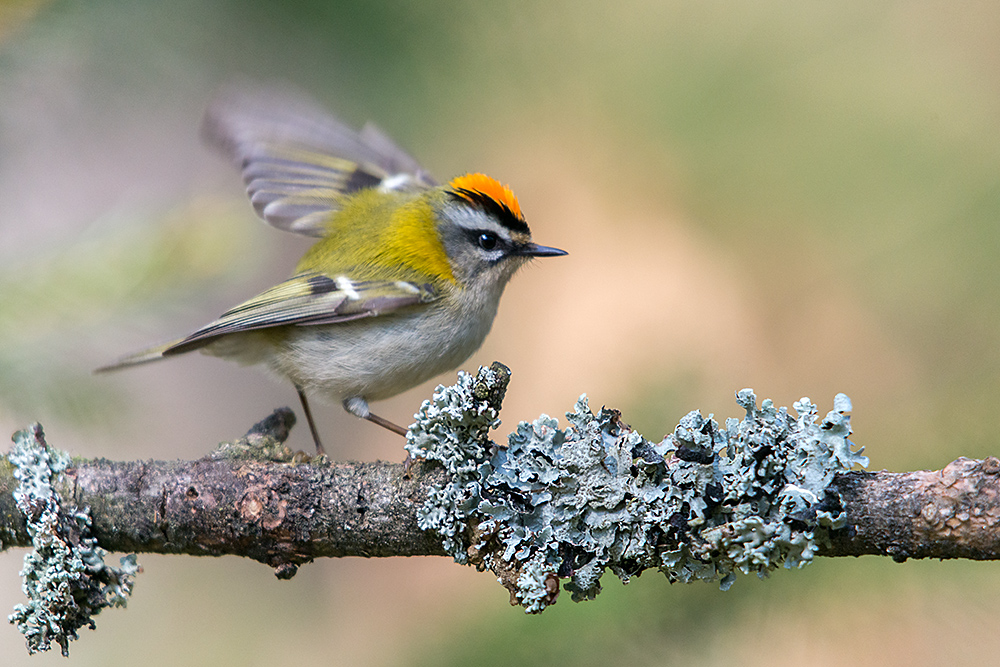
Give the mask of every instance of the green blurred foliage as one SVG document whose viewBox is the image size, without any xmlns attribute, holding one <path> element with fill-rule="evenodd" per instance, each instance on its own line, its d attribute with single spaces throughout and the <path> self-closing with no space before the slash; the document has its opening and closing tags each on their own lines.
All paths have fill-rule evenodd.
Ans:
<svg viewBox="0 0 1000 667">
<path fill-rule="evenodd" d="M 498 605 L 448 631 L 453 642 L 430 647 L 414 665 L 577 665 L 582 667 L 615 664 L 672 666 L 730 664 L 752 666 L 810 664 L 874 664 L 878 658 L 889 664 L 974 664 L 981 655 L 972 638 L 994 626 L 990 619 L 979 616 L 993 608 L 987 590 L 997 581 L 989 564 L 964 562 L 912 563 L 903 568 L 885 559 L 831 559 L 808 574 L 779 571 L 764 581 L 745 577 L 725 593 L 712 586 L 672 586 L 651 572 L 625 586 L 612 581 L 594 603 L 551 607 L 542 618 L 527 616 L 518 609 L 501 609 Z M 900 629 L 910 624 L 915 628 L 948 626 L 958 639 L 954 642 L 916 642 L 902 647 L 897 644 Z M 883 616 L 875 623 L 866 623 L 861 608 Z M 955 619 L 967 613 L 972 617 L 967 627 L 955 628 Z M 852 600 L 852 607 L 845 608 L 839 600 Z"/>
<path fill-rule="evenodd" d="M 129 317 L 148 318 L 151 311 L 175 309 L 177 302 L 203 286 L 238 278 L 241 274 L 239 263 L 252 247 L 251 238 L 241 231 L 247 220 L 228 202 L 197 200 L 166 215 L 146 220 L 107 220 L 72 243 L 39 256 L 14 256 L 0 267 L 0 341 L 0 407 L 26 421 L 39 411 L 50 411 L 70 423 L 81 425 L 102 422 L 114 406 L 123 404 L 125 396 L 95 381 L 88 371 L 107 361 L 87 352 L 108 349 L 97 341 L 106 334 L 109 321 Z M 81 367 L 81 357 L 92 359 L 92 368 Z"/>
</svg>

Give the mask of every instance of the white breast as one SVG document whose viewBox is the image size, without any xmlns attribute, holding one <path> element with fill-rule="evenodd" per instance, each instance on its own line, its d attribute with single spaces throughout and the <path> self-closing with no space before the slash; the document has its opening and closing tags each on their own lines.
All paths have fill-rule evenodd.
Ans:
<svg viewBox="0 0 1000 667">
<path fill-rule="evenodd" d="M 404 391 L 439 374 L 456 368 L 479 348 L 490 329 L 497 309 L 499 294 L 496 299 L 488 299 L 453 312 L 438 302 L 421 306 L 410 311 L 331 325 L 297 328 L 270 364 L 272 370 L 312 393 L 317 393 L 337 402 L 349 397 L 360 396 L 367 400 L 380 400 Z"/>
</svg>

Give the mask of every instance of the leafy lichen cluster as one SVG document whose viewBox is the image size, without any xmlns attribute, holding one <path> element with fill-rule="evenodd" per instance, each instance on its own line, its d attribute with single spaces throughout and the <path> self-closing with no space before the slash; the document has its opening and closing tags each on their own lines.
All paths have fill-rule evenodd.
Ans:
<svg viewBox="0 0 1000 667">
<path fill-rule="evenodd" d="M 29 653 L 49 650 L 54 642 L 60 646 L 63 655 L 68 655 L 69 641 L 78 638 L 77 630 L 84 626 L 95 628 L 94 616 L 107 606 L 125 606 L 138 566 L 134 555 L 123 557 L 119 569 L 106 565 L 103 560 L 106 553 L 91 535 L 91 519 L 89 510 L 62 505 L 54 486 L 55 479 L 67 468 L 70 460 L 66 453 L 47 447 L 41 427 L 36 424 L 14 435 L 14 447 L 8 457 L 19 485 L 14 495 L 18 507 L 25 517 L 34 549 L 24 557 L 22 589 L 30 602 L 16 606 L 9 619 L 26 638 Z"/>
<path fill-rule="evenodd" d="M 419 526 L 425 530 L 433 530 L 442 536 L 444 548 L 460 563 L 469 563 L 464 537 L 466 528 L 481 499 L 481 485 L 479 481 L 489 472 L 489 452 L 495 447 L 489 438 L 489 431 L 500 424 L 498 415 L 510 374 L 509 368 L 495 362 L 490 368 L 481 367 L 476 377 L 459 371 L 457 384 L 449 387 L 438 386 L 431 399 L 424 402 L 415 417 L 415 422 L 408 431 L 406 449 L 414 459 L 424 459 L 441 463 L 449 474 L 450 481 L 444 485 L 435 485 L 430 489 L 427 502 L 420 508 L 418 515 Z"/>
<path fill-rule="evenodd" d="M 673 434 L 666 438 L 670 477 L 691 507 L 681 514 L 687 529 L 679 534 L 678 548 L 664 553 L 661 567 L 672 581 L 712 580 L 719 578 L 724 589 L 732 585 L 736 571 L 764 576 L 776 567 L 801 567 L 810 562 L 830 530 L 843 527 L 846 516 L 839 495 L 828 490 L 834 476 L 857 465 L 866 467 L 869 460 L 849 443 L 851 402 L 845 394 L 835 396 L 834 409 L 817 425 L 817 408 L 806 397 L 794 403 L 795 417 L 766 398 L 758 408 L 753 391 L 745 389 L 737 393 L 737 402 L 747 411 L 744 420 L 727 419 L 725 430 L 719 430 L 716 422 L 693 411 L 683 418 Z"/>
<path fill-rule="evenodd" d="M 672 434 L 656 445 L 646 440 L 620 420 L 618 411 L 604 409 L 593 415 L 584 395 L 568 415 L 569 427 L 562 431 L 556 420 L 544 415 L 531 423 L 522 422 L 502 449 L 488 439 L 489 428 L 497 426 L 498 405 L 477 398 L 473 389 L 497 381 L 488 368 L 474 378 L 462 373 L 456 386 L 438 388 L 431 401 L 425 402 L 409 435 L 408 449 L 414 457 L 438 461 L 452 474 L 449 483 L 436 488 L 419 512 L 420 527 L 438 532 L 455 560 L 492 568 L 512 591 L 512 600 L 537 613 L 555 601 L 560 578 L 575 600 L 592 599 L 600 590 L 600 579 L 608 568 L 624 582 L 650 568 L 662 570 L 671 581 L 720 580 L 723 589 L 731 585 L 737 572 L 765 574 L 778 567 L 800 567 L 810 561 L 831 530 L 842 526 L 845 516 L 839 496 L 827 490 L 835 474 L 868 461 L 848 443 L 850 399 L 841 394 L 835 400 L 835 409 L 818 425 L 816 407 L 806 398 L 794 404 L 797 417 L 765 400 L 759 407 L 752 391 L 743 389 L 736 397 L 747 417 L 727 420 L 725 428 L 696 411 L 685 416 Z"/>
</svg>

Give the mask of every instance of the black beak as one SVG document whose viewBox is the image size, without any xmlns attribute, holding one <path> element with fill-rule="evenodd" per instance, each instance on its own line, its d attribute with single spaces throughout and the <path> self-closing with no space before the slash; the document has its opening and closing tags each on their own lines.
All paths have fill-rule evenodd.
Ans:
<svg viewBox="0 0 1000 667">
<path fill-rule="evenodd" d="M 543 246 L 533 243 L 528 243 L 517 247 L 512 254 L 533 257 L 546 257 L 567 255 L 567 252 L 558 248 Z"/>
</svg>

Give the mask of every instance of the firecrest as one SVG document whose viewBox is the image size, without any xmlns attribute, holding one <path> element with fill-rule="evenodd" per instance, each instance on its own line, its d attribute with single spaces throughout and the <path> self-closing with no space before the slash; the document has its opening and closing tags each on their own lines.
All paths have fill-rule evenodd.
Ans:
<svg viewBox="0 0 1000 667">
<path fill-rule="evenodd" d="M 341 402 L 347 411 L 403 435 L 406 430 L 370 412 L 369 401 L 391 397 L 464 362 L 481 344 L 491 327 L 506 283 L 530 258 L 564 255 L 564 250 L 534 244 L 517 199 L 508 187 L 484 174 L 470 173 L 440 185 L 386 135 L 369 123 L 358 133 L 299 96 L 283 91 L 230 91 L 209 107 L 204 124 L 204 137 L 240 166 L 254 210 L 272 227 L 320 239 L 301 258 L 292 277 L 222 314 L 218 319 L 183 338 L 126 357 L 97 371 L 116 370 L 196 350 L 243 364 L 258 364 L 296 386 L 318 453 L 325 453 L 306 398 L 310 393 Z"/>
</svg>

